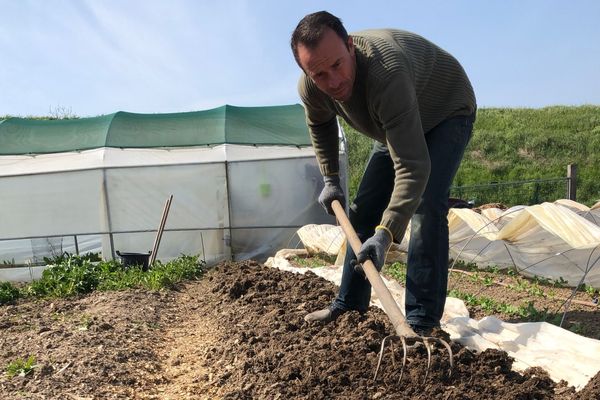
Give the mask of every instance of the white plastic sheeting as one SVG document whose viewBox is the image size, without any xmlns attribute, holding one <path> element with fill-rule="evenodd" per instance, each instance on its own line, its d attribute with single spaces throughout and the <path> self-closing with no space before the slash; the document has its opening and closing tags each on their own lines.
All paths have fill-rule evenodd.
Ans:
<svg viewBox="0 0 600 400">
<path fill-rule="evenodd" d="M 449 215 L 450 243 L 450 254 L 452 258 L 475 263 L 480 266 L 494 265 L 503 268 L 513 267 L 526 276 L 538 276 L 550 279 L 563 279 L 573 286 L 583 283 L 595 287 L 600 287 L 600 227 L 569 207 L 558 202 L 508 209 L 492 220 L 485 215 L 495 215 L 488 212 L 480 215 L 469 209 L 451 209 Z"/>
<path fill-rule="evenodd" d="M 313 254 L 322 252 L 334 255 L 338 254 L 344 244 L 345 236 L 339 226 L 324 224 L 320 225 L 314 224 L 309 224 L 298 229 L 297 234 L 309 254 Z"/>
<path fill-rule="evenodd" d="M 600 226 L 600 201 L 593 205 L 591 208 L 584 205 L 571 200 L 565 199 L 557 200 L 555 203 L 559 205 L 570 209 L 575 212 L 579 215 L 593 223 Z"/>
<path fill-rule="evenodd" d="M 22 264 L 40 261 L 34 254 L 35 240 L 58 241 L 61 245 L 46 252 L 45 257 L 65 251 L 74 252 L 74 237 L 78 242 L 80 252 L 90 249 L 101 249 L 103 258 L 111 258 L 115 251 L 146 253 L 151 249 L 166 199 L 173 194 L 173 198 L 157 258 L 164 261 L 186 254 L 201 254 L 210 264 L 227 259 L 264 259 L 280 248 L 287 247 L 297 228 L 309 223 L 332 223 L 333 218 L 324 213 L 316 201 L 323 182 L 311 147 L 269 146 L 247 146 L 226 144 L 212 147 L 132 149 L 103 148 L 78 152 L 29 156 L 1 156 L 0 163 L 0 262 Z M 341 173 L 345 176 L 347 159 L 342 151 L 340 158 Z"/>
</svg>

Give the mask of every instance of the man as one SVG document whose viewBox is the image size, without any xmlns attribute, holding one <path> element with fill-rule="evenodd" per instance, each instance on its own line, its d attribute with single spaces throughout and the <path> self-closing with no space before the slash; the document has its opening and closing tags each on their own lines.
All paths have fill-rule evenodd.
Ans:
<svg viewBox="0 0 600 400">
<path fill-rule="evenodd" d="M 328 308 L 310 313 L 304 318 L 308 321 L 331 322 L 347 310 L 367 311 L 371 288 L 361 269 L 354 266 L 370 257 L 379 271 L 383 267 L 386 253 L 393 241 L 400 242 L 411 219 L 411 236 L 409 245 L 405 309 L 407 321 L 418 334 L 425 335 L 439 325 L 446 300 L 448 264 L 448 230 L 447 221 L 449 189 L 471 135 L 476 109 L 475 97 L 470 83 L 463 69 L 453 56 L 420 36 L 401 30 L 370 30 L 348 35 L 340 20 L 326 11 L 322 11 L 304 16 L 292 34 L 291 45 L 296 61 L 303 71 L 299 84 L 299 93 L 305 107 L 307 123 L 325 184 L 318 200 L 331 215 L 331 204 L 334 199 L 346 204 L 338 173 L 338 139 L 337 116 L 342 117 L 352 127 L 376 141 L 354 201 L 349 208 L 349 218 L 363 244 L 357 257 L 348 245 L 338 296 Z"/>
</svg>

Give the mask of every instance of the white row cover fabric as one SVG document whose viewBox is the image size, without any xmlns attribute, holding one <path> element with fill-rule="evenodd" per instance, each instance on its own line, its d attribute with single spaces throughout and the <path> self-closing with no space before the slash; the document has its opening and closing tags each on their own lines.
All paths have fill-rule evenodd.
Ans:
<svg viewBox="0 0 600 400">
<path fill-rule="evenodd" d="M 526 207 L 517 207 L 501 212 L 497 211 L 478 214 L 470 209 L 451 209 L 448 217 L 450 234 L 450 254 L 452 258 L 475 263 L 480 267 L 495 266 L 502 268 L 514 267 L 523 275 L 531 277 L 536 276 L 552 279 L 565 279 L 572 287 L 581 283 L 600 288 L 600 227 L 580 213 L 573 211 L 573 207 L 565 207 L 564 202 L 548 203 Z M 592 211 L 581 211 L 592 216 Z"/>
<path fill-rule="evenodd" d="M 600 200 L 590 208 L 580 203 L 570 200 L 566 199 L 556 200 L 555 204 L 557 204 L 570 209 L 575 212 L 579 215 L 593 223 L 600 226 Z"/>
<path fill-rule="evenodd" d="M 515 359 L 513 370 L 522 371 L 529 367 L 537 366 L 546 370 L 554 381 L 564 380 L 580 391 L 600 369 L 600 341 L 578 335 L 569 331 L 547 323 L 507 323 L 493 317 L 487 317 L 478 321 L 470 318 L 468 310 L 460 299 L 448 297 L 446 303 L 442 320 L 442 328 L 450 333 L 451 339 L 475 351 L 481 351 L 491 348 L 503 350 Z M 312 268 L 293 267 L 285 258 L 273 257 L 267 260 L 266 266 L 296 273 L 312 272 L 330 281 L 339 286 L 341 281 L 342 266 L 327 266 Z M 401 310 L 404 310 L 404 290 L 397 282 L 384 279 L 385 283 Z M 371 305 L 382 308 L 374 292 L 372 292 Z"/>
</svg>

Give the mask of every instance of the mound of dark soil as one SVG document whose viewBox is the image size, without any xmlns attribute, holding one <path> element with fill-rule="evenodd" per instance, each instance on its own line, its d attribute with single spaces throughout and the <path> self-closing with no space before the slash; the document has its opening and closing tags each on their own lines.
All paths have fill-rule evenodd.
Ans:
<svg viewBox="0 0 600 400">
<path fill-rule="evenodd" d="M 399 382 L 400 365 L 393 366 L 389 356 L 383 367 L 383 375 L 373 383 L 373 373 L 382 339 L 392 331 L 387 318 L 380 310 L 374 309 L 364 315 L 354 312 L 345 314 L 333 324 L 323 326 L 306 324 L 302 318 L 307 312 L 328 305 L 335 293 L 332 285 L 310 274 L 302 276 L 265 269 L 251 263 L 232 265 L 224 265 L 211 273 L 206 283 L 212 286 L 206 304 L 219 305 L 204 311 L 220 317 L 220 324 L 228 333 L 218 345 L 208 348 L 202 360 L 203 365 L 215 374 L 214 382 L 207 382 L 203 389 L 216 389 L 216 394 L 233 399 L 268 398 L 300 398 L 321 399 L 330 398 L 451 399 L 555 399 L 555 385 L 543 370 L 531 369 L 522 374 L 511 371 L 512 360 L 504 352 L 489 350 L 478 355 L 455 344 L 455 367 L 450 378 L 447 353 L 435 351 L 429 375 L 425 378 L 427 358 L 424 346 L 410 351 L 403 379 Z"/>
<path fill-rule="evenodd" d="M 392 365 L 391 355 L 385 358 L 382 372 L 376 383 L 372 379 L 381 341 L 392 329 L 383 311 L 374 308 L 364 315 L 354 312 L 346 313 L 334 323 L 325 326 L 308 324 L 302 319 L 307 312 L 327 306 L 335 294 L 335 286 L 312 274 L 298 275 L 267 268 L 254 262 L 220 264 L 199 281 L 185 284 L 177 291 L 150 293 L 139 291 L 100 293 L 77 299 L 46 302 L 28 302 L 0 308 L 0 365 L 6 365 L 14 359 L 35 355 L 38 366 L 24 377 L 0 376 L 0 399 L 99 399 L 110 398 L 169 399 L 572 399 L 600 399 L 600 374 L 579 394 L 563 384 L 555 384 L 544 371 L 534 368 L 522 374 L 511 371 L 512 360 L 503 352 L 488 350 L 478 355 L 454 343 L 455 369 L 448 377 L 448 355 L 437 348 L 434 352 L 432 365 L 426 378 L 426 352 L 423 346 L 410 350 L 403 378 L 399 383 L 400 364 Z M 396 348 L 398 361 L 402 356 Z"/>
</svg>

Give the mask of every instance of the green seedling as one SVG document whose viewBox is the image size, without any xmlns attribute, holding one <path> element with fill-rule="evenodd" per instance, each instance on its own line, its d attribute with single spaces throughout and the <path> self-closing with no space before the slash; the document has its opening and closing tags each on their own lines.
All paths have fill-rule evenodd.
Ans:
<svg viewBox="0 0 600 400">
<path fill-rule="evenodd" d="M 590 297 L 594 297 L 597 293 L 597 290 L 593 287 L 588 285 L 584 285 L 584 289 L 585 293 L 589 295 Z"/>
<path fill-rule="evenodd" d="M 560 288 L 562 288 L 566 286 L 568 282 L 562 277 L 560 277 L 557 279 L 552 281 L 552 285 L 555 287 Z"/>
<path fill-rule="evenodd" d="M 81 318 L 77 327 L 79 331 L 87 331 L 93 323 L 91 315 L 83 314 Z"/>
<path fill-rule="evenodd" d="M 488 276 L 487 276 L 483 278 L 483 284 L 487 287 L 494 285 L 494 279 L 492 277 Z"/>
<path fill-rule="evenodd" d="M 189 256 L 183 255 L 167 263 L 156 262 L 149 271 L 143 271 L 139 268 L 125 268 L 116 261 L 95 261 L 95 255 L 74 256 L 65 254 L 48 261 L 54 262 L 53 266 L 44 271 L 41 279 L 33 282 L 24 289 L 27 296 L 42 298 L 65 297 L 89 293 L 95 290 L 120 290 L 137 287 L 142 287 L 152 290 L 159 290 L 172 287 L 183 280 L 198 278 L 203 274 L 205 263 L 196 256 Z"/>
<path fill-rule="evenodd" d="M 16 376 L 20 376 L 23 377 L 31 373 L 33 369 L 37 367 L 36 362 L 36 358 L 32 355 L 25 360 L 21 359 L 15 360 L 9 363 L 6 369 L 6 373 L 10 379 Z"/>
<path fill-rule="evenodd" d="M 500 269 L 497 265 L 493 265 L 486 268 L 486 272 L 488 272 L 494 274 L 498 274 L 500 270 Z"/>
</svg>

